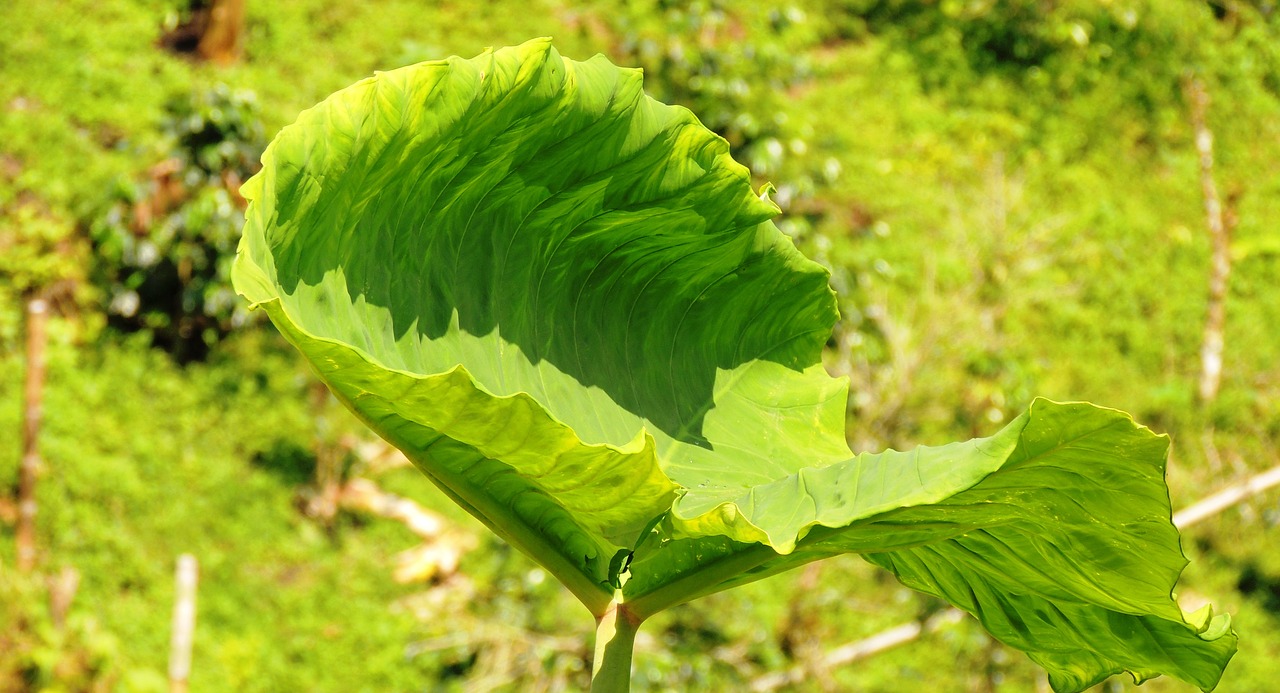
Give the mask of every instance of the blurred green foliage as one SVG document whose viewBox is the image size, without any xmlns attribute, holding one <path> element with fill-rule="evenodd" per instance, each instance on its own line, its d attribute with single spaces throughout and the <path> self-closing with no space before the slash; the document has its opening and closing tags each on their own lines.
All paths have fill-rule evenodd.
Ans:
<svg viewBox="0 0 1280 693">
<path fill-rule="evenodd" d="M 113 326 L 128 331 L 150 331 L 156 342 L 183 360 L 204 358 L 208 348 L 225 336 L 232 328 L 248 321 L 247 310 L 230 286 L 230 267 L 244 221 L 244 201 L 239 195 L 239 185 L 256 171 L 266 139 L 254 94 L 218 84 L 206 90 L 178 97 L 168 104 L 161 128 L 172 147 L 168 157 L 153 167 L 142 181 L 120 180 L 114 199 L 91 221 L 90 230 L 97 256 L 93 279 L 109 297 L 107 308 Z"/>
<path fill-rule="evenodd" d="M 241 214 L 235 183 L 250 174 L 266 137 L 324 96 L 376 70 L 551 34 L 564 54 L 580 58 L 598 51 L 645 69 L 650 94 L 686 105 L 723 136 L 785 209 L 779 225 L 832 272 L 843 316 L 826 354 L 830 370 L 851 376 L 850 439 L 855 449 L 911 446 L 988 434 L 1038 395 L 1118 406 L 1174 440 L 1170 475 L 1175 509 L 1240 475 L 1280 463 L 1280 13 L 1271 1 L 791 0 L 771 6 L 706 0 L 465 2 L 246 2 L 245 60 L 221 69 L 160 49 L 160 37 L 188 16 L 185 0 L 18 0 L 0 5 L 0 432 L 19 430 L 22 300 L 40 290 L 56 297 L 40 488 L 42 575 L 73 566 L 83 578 L 64 625 L 55 627 L 45 579 L 12 574 L 12 531 L 0 512 L 0 690 L 148 690 L 163 688 L 174 557 L 195 552 L 203 566 L 192 690 L 577 690 L 585 680 L 584 613 L 538 569 L 446 504 L 417 472 L 401 468 L 378 477 L 385 489 L 415 498 L 482 540 L 463 560 L 463 580 L 436 586 L 399 586 L 390 578 L 394 553 L 415 539 L 397 524 L 343 513 L 331 534 L 297 512 L 317 443 L 305 372 L 267 327 L 244 320 L 224 281 Z M 937 608 L 857 560 L 838 560 L 663 613 L 640 632 L 637 690 L 727 690 Z M 1190 566 L 1179 594 L 1188 605 L 1208 598 L 1235 615 L 1242 646 L 1219 691 L 1268 691 L 1280 675 L 1280 563 L 1280 506 L 1273 492 L 1186 532 Z M 801 690 L 1032 690 L 1036 669 L 967 623 L 797 687 Z M 1217 184 L 1235 219 L 1222 394 L 1209 406 L 1195 400 L 1210 250 L 1183 82 L 1193 75 L 1207 85 Z M 0 433 L 0 489 L 15 479 L 19 436 Z M 1186 690 L 1159 679 L 1141 690 Z M 339 417 L 339 432 L 358 433 L 358 423 Z"/>
<path fill-rule="evenodd" d="M 798 5 L 764 6 L 734 9 L 734 4 L 715 0 L 684 2 L 654 0 L 625 4 L 600 16 L 616 36 L 615 60 L 620 64 L 641 66 L 645 70 L 650 94 L 663 102 L 686 104 L 708 128 L 725 137 L 740 159 L 759 175 L 770 176 L 777 172 L 788 147 L 786 102 L 789 91 L 804 83 L 810 76 L 808 49 L 816 38 L 815 25 Z"/>
</svg>

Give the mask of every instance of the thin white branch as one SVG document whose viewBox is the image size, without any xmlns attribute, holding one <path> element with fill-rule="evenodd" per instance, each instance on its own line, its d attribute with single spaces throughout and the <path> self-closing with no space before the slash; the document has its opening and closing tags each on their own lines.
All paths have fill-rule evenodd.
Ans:
<svg viewBox="0 0 1280 693">
<path fill-rule="evenodd" d="M 1270 488 L 1280 485 L 1280 465 L 1269 470 L 1226 488 L 1173 514 L 1173 524 L 1181 529 L 1196 524 Z"/>
<path fill-rule="evenodd" d="M 198 577 L 198 561 L 192 554 L 183 554 L 178 558 L 175 579 L 175 604 L 173 613 L 169 667 L 170 693 L 185 693 L 188 689 L 188 682 L 191 670 L 193 642 L 196 619 L 196 596 Z"/>
</svg>

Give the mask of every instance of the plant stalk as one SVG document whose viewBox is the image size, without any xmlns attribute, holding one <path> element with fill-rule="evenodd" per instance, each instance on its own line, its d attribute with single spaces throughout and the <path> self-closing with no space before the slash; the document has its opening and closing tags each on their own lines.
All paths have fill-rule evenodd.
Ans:
<svg viewBox="0 0 1280 693">
<path fill-rule="evenodd" d="M 719 560 L 705 564 L 650 592 L 639 595 L 629 595 L 629 610 L 642 620 L 657 613 L 702 596 L 719 591 L 721 583 L 738 576 L 779 556 L 773 549 L 762 544 L 756 544 Z"/>
<path fill-rule="evenodd" d="M 591 684 L 591 693 L 626 693 L 630 690 L 631 668 L 635 637 L 641 621 L 625 604 L 614 601 L 597 621 L 596 635 Z"/>
</svg>

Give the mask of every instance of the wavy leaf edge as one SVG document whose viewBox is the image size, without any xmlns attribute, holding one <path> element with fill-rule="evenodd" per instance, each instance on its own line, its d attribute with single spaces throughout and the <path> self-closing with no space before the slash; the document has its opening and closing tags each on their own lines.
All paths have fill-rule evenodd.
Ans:
<svg viewBox="0 0 1280 693">
<path fill-rule="evenodd" d="M 252 242 L 247 231 L 232 269 L 236 290 L 256 307 L 291 323 L 291 327 L 315 341 L 350 351 L 370 366 L 405 378 L 423 380 L 449 374 L 461 374 L 474 390 L 494 400 L 521 402 L 533 407 L 585 449 L 603 450 L 625 456 L 650 455 L 673 500 L 669 513 L 659 513 L 648 522 L 649 529 L 667 516 L 677 538 L 726 537 L 738 542 L 763 544 L 782 556 L 805 547 L 817 528 L 839 531 L 896 511 L 938 504 L 974 488 L 1003 471 L 1008 456 L 989 469 L 978 467 L 959 481 L 934 487 L 908 504 L 886 501 L 840 517 L 839 521 L 818 517 L 775 531 L 754 517 L 758 494 L 768 495 L 773 488 L 805 484 L 806 475 L 837 473 L 842 466 L 861 465 L 868 455 L 857 455 L 845 461 L 802 467 L 793 473 L 747 488 L 739 498 L 724 501 L 697 514 L 682 511 L 692 489 L 677 483 L 667 474 L 666 463 L 656 451 L 654 433 L 642 425 L 626 444 L 584 441 L 574 429 L 529 392 L 496 393 L 462 363 L 442 373 L 419 373 L 390 366 L 357 345 L 308 331 L 301 319 L 291 315 L 278 283 L 272 279 L 275 259 L 269 249 L 262 249 L 272 270 L 259 266 L 248 249 Z M 1156 434 L 1123 411 L 1081 402 L 1059 402 L 1037 397 L 1026 412 L 995 435 L 966 442 L 978 446 L 1020 425 L 1018 440 L 1040 408 L 1086 406 L 1124 418 L 1135 433 L 1163 440 L 1167 459 L 1168 436 Z M 1233 654 L 1235 637 L 1228 614 L 1214 614 L 1211 605 L 1192 614 L 1182 614 L 1180 622 L 1208 643 L 1228 637 Z M 264 171 L 243 184 L 242 194 L 250 203 L 245 217 L 263 224 L 274 224 L 274 218 L 261 220 L 254 216 L 269 193 L 266 172 L 277 165 L 275 140 L 263 155 Z M 1055 690 L 1076 690 L 1079 680 L 1053 680 Z M 923 446 L 908 453 L 889 450 L 871 456 L 904 455 L 939 449 Z M 1166 522 L 1172 527 L 1172 513 L 1166 484 L 1163 510 Z M 307 110 L 291 128 L 301 128 L 302 119 L 325 106 L 327 100 Z M 778 211 L 768 198 L 768 185 L 756 193 L 757 199 Z M 1159 672 L 1126 670 L 1139 682 Z M 383 77 L 381 72 L 352 85 L 368 85 Z M 1168 598 L 1173 601 L 1177 575 L 1168 587 Z M 1180 545 L 1177 551 L 1182 560 L 1179 575 L 1188 563 Z M 422 63 L 428 65 L 449 65 L 452 59 Z M 529 42 L 543 44 L 550 50 L 549 38 Z M 634 550 L 645 537 L 640 535 L 629 548 Z M 350 398 L 341 398 L 348 407 L 357 410 Z M 1163 479 L 1166 459 L 1157 465 Z M 750 181 L 744 176 L 741 183 L 750 190 Z M 490 49 L 475 59 L 496 54 Z M 1110 671 L 1090 685 L 1119 671 Z M 602 593 L 607 591 L 595 576 Z M 1217 684 L 1216 676 L 1209 687 Z"/>
</svg>

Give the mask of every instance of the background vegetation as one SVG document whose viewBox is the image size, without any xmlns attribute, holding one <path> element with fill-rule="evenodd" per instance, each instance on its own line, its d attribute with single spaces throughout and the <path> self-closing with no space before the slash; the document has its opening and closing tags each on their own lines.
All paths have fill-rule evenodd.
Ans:
<svg viewBox="0 0 1280 693">
<path fill-rule="evenodd" d="M 1038 395 L 1117 406 L 1174 440 L 1169 475 L 1175 509 L 1280 459 L 1280 15 L 1270 0 L 784 0 L 778 4 L 661 0 L 436 2 L 297 0 L 283 4 L 245 0 L 239 47 L 211 53 L 197 45 L 201 18 L 222 3 L 180 0 L 9 0 L 0 11 L 0 489 L 16 486 L 21 439 L 24 299 L 39 294 L 52 301 L 36 572 L 14 571 L 13 502 L 0 501 L 0 691 L 164 691 L 176 555 L 194 553 L 201 565 L 192 691 L 572 690 L 585 685 L 587 614 L 544 573 L 452 507 L 413 469 L 386 464 L 355 421 L 317 392 L 296 356 L 231 294 L 226 277 L 243 214 L 237 191 L 272 133 L 327 94 L 377 70 L 552 35 L 563 54 L 643 66 L 651 95 L 690 106 L 761 179 L 777 185 L 784 232 L 831 269 L 844 314 L 829 347 L 829 369 L 851 376 L 850 439 L 856 450 L 938 443 L 991 433 Z M 1043 685 L 1034 666 L 964 621 L 851 667 L 819 666 L 824 651 L 940 609 L 855 558 L 845 558 L 702 600 L 659 616 L 640 633 L 636 679 L 639 690 L 742 690 L 770 671 L 813 667 L 795 690 L 1027 691 Z M 1280 495 L 1272 491 L 1185 532 L 1189 567 L 1178 596 L 1190 608 L 1208 599 L 1234 615 L 1242 646 L 1219 691 L 1270 691 L 1280 674 Z M 1213 174 L 1231 237 L 1221 391 L 1209 401 L 1197 395 L 1212 253 L 1190 93 L 1198 86 L 1211 97 L 1204 126 L 1215 136 Z M 434 563 L 408 583 L 405 551 L 423 541 L 404 524 L 352 509 L 325 495 L 360 477 L 444 515 L 452 544 L 465 550 L 457 573 Z M 59 603 L 64 575 L 79 576 L 68 608 Z M 1186 691 L 1182 684 L 1158 679 L 1143 690 Z"/>
</svg>

